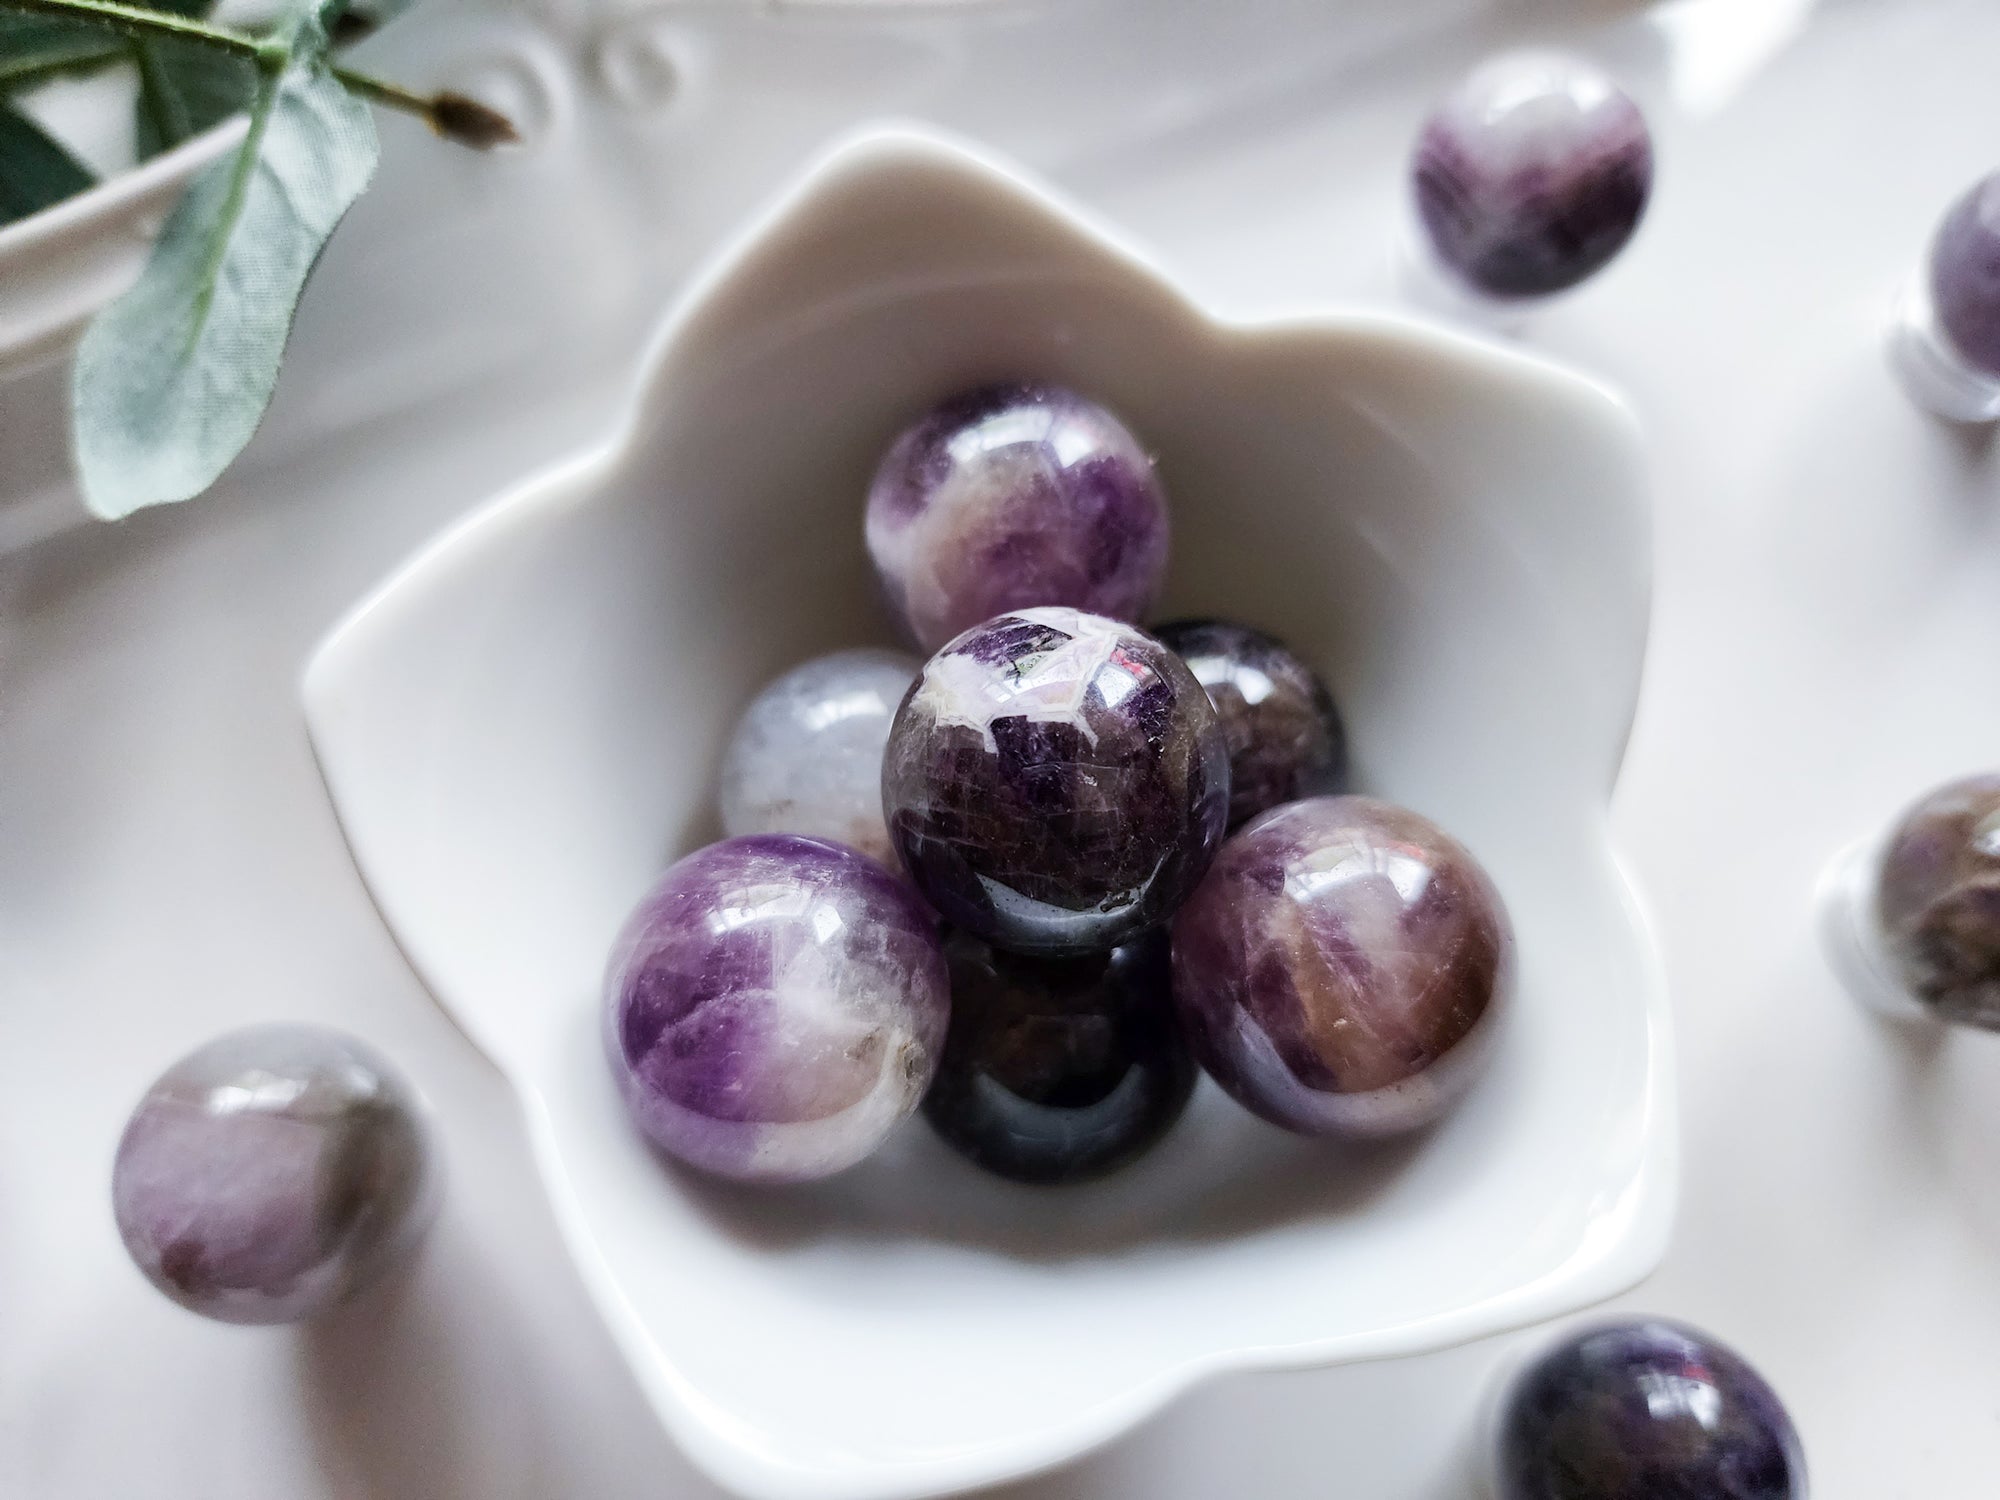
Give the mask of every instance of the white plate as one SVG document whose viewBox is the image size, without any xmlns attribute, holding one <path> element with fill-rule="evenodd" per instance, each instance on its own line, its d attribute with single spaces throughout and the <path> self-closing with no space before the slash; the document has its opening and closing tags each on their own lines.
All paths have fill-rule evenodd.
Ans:
<svg viewBox="0 0 2000 1500">
<path fill-rule="evenodd" d="M 314 744 L 358 863 L 399 941 L 452 1015 L 507 1073 L 531 1109 L 538 1161 L 585 1277 L 666 1422 L 696 1460 L 736 1489 L 773 1500 L 884 1500 L 988 1483 L 1056 1462 L 1124 1430 L 1204 1374 L 1415 1353 L 1553 1316 L 1621 1291 L 1657 1263 L 1670 1219 L 1675 1150 L 1663 983 L 1606 832 L 1606 807 L 1636 695 L 1648 606 L 1648 506 L 1636 429 L 1615 397 L 1541 360 L 1378 313 L 1242 324 L 1205 317 L 1135 253 L 1008 167 L 922 131 L 873 132 L 837 147 L 703 275 L 665 326 L 616 443 L 526 482 L 447 534 L 352 614 L 315 658 L 305 688 Z M 1488 864 L 1520 934 L 1521 996 L 1489 1076 L 1437 1132 L 1386 1152 L 1350 1157 L 1282 1135 L 1206 1090 L 1188 1121 L 1141 1167 L 1106 1185 L 1038 1194 L 981 1177 L 913 1126 L 861 1169 L 817 1188 L 746 1194 L 663 1169 L 622 1117 L 599 1048 L 598 985 L 612 932 L 663 863 L 710 837 L 717 749 L 737 709 L 777 669 L 881 632 L 859 527 L 868 470 L 899 424 L 943 394 L 1009 375 L 1066 382 L 1106 400 L 1156 450 L 1176 523 L 1167 612 L 1234 615 L 1278 631 L 1326 672 L 1346 710 L 1361 784 L 1437 817 Z"/>
</svg>

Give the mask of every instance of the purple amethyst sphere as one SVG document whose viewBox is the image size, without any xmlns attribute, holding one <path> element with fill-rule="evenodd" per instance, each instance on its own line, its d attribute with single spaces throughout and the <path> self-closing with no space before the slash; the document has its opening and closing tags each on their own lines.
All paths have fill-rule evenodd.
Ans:
<svg viewBox="0 0 2000 1500">
<path fill-rule="evenodd" d="M 308 1025 L 264 1025 L 224 1034 L 178 1061 L 149 1088 L 126 1126 L 115 1157 L 112 1192 L 117 1227 L 134 1261 L 159 1290 L 186 1308 L 222 1321 L 249 1324 L 289 1323 L 315 1315 L 371 1282 L 419 1237 L 430 1221 L 437 1185 L 427 1133 L 415 1095 L 385 1058 L 351 1036 Z"/>
<path fill-rule="evenodd" d="M 1590 1326 L 1565 1338 L 1525 1367 L 1510 1383 L 1499 1406 L 1495 1461 L 1497 1500 L 1806 1500 L 1806 1471 L 1798 1438 L 1783 1404 L 1755 1369 L 1733 1351 L 1697 1330 L 1664 1320 L 1640 1319 Z"/>
<path fill-rule="evenodd" d="M 1197 1058 L 1223 1087 L 1252 1111 L 1286 1128 L 1310 1135 L 1378 1136 L 1432 1122 L 1464 1090 L 1486 1053 L 1494 1019 L 1512 987 L 1513 937 L 1501 899 L 1483 869 L 1463 847 L 1417 813 L 1366 797 L 1344 796 L 1299 801 L 1262 814 L 1229 840 L 1173 925 L 1174 989 Z"/>
<path fill-rule="evenodd" d="M 1016 384 L 986 387 L 947 400 L 908 429 L 891 445 L 870 486 L 866 514 L 866 542 L 887 595 L 912 639 L 931 652 L 962 632 L 1008 609 L 1060 604 L 1132 621 L 1147 613 L 1161 586 L 1168 552 L 1168 512 L 1149 457 L 1134 436 L 1110 413 L 1072 392 L 1046 385 Z"/>
<path fill-rule="evenodd" d="M 1179 1117 L 1191 1093 L 1196 1073 L 1173 1014 L 1168 940 L 1157 928 L 1108 953 L 1056 960 L 1011 954 L 957 931 L 946 940 L 954 1009 L 943 1062 L 922 1109 L 942 1138 L 970 1160 L 1003 1177 L 1036 1184 L 1064 1183 L 1102 1176 L 1131 1162 L 1161 1138 Z"/>
<path fill-rule="evenodd" d="M 1930 260 L 1930 288 L 1937 321 L 1959 356 L 1994 379 L 2000 379 L 2000 170 L 1976 183 L 1947 213 L 1933 242 Z"/>
<path fill-rule="evenodd" d="M 614 946 L 606 983 L 606 1044 L 618 1087 L 641 1133 L 668 1154 L 712 1173 L 745 1181 L 796 1182 L 829 1176 L 867 1157 L 916 1106 L 937 1065 L 949 1022 L 948 977 L 933 917 L 904 883 L 874 861 L 843 845 L 794 835 L 753 835 L 711 844 L 674 864 L 640 902 Z"/>
<path fill-rule="evenodd" d="M 1229 825 L 1232 830 L 1259 813 L 1285 802 L 1343 791 L 1346 778 L 1345 734 L 1331 695 L 1310 668 L 1279 641 L 1250 627 L 1218 620 L 1188 620 L 1159 626 L 1156 635 L 1182 658 L 1205 689 L 1219 717 L 1230 758 L 1231 790 Z"/>
<path fill-rule="evenodd" d="M 1877 878 L 1877 915 L 1883 946 L 1907 992 L 1946 1020 L 2000 1031 L 2000 775 L 1991 774 L 1959 779 L 1932 792 L 1907 811 L 1891 835 Z"/>
<path fill-rule="evenodd" d="M 1042 954 L 1073 954 L 1113 947 L 1168 916 L 1204 873 L 1224 832 L 1229 792 L 1227 749 L 1209 698 L 1178 656 L 1138 628 L 1068 608 L 1031 608 L 1005 614 L 959 636 L 928 661 L 896 714 L 883 767 L 883 802 L 891 837 L 918 888 L 950 923 L 1002 948 Z"/>
<path fill-rule="evenodd" d="M 1477 292 L 1501 299 L 1541 296 L 1573 287 L 1605 266 L 1631 239 L 1647 206 L 1653 175 L 1653 150 L 1645 121 L 1634 101 L 1597 68 L 1557 53 L 1502 55 L 1475 70 L 1429 117 L 1419 135 L 1412 166 L 1417 214 L 1441 269 Z"/>
</svg>

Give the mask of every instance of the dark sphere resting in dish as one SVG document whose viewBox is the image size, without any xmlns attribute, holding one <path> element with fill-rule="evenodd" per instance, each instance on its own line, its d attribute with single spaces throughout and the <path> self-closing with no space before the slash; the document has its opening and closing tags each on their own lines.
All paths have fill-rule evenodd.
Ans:
<svg viewBox="0 0 2000 1500">
<path fill-rule="evenodd" d="M 1231 784 L 1230 829 L 1281 803 L 1345 791 L 1347 764 L 1345 734 L 1331 694 L 1310 668 L 1278 640 L 1250 627 L 1219 620 L 1187 620 L 1159 626 L 1155 633 L 1186 662 L 1216 709 L 1230 757 Z"/>
<path fill-rule="evenodd" d="M 1207 694 L 1175 653 L 1135 627 L 1067 608 L 1035 608 L 1005 614 L 958 637 L 927 662 L 896 716 L 883 766 L 883 801 L 889 833 L 915 885 L 948 922 L 1002 948 L 1044 954 L 1073 954 L 1114 947 L 1166 918 L 1205 872 L 1224 831 L 1229 793 L 1227 749 Z"/>
<path fill-rule="evenodd" d="M 1465 848 L 1415 812 L 1372 799 L 1347 795 L 1292 803 L 1263 814 L 1230 838 L 1173 924 L 1174 992 L 1199 1063 L 1244 1106 L 1279 1125 L 1309 1135 L 1368 1137 L 1398 1133 L 1433 1122 L 1464 1091 L 1487 1054 L 1496 1019 L 1513 988 L 1513 938 L 1507 913 L 1489 877 Z"/>
<path fill-rule="evenodd" d="M 945 944 L 952 980 L 953 1016 L 943 1062 L 922 1107 L 940 1136 L 969 1159 L 1005 1178 L 1048 1185 L 1101 1176 L 1129 1163 L 1161 1138 L 1181 1114 L 1196 1074 L 1172 1011 L 1167 937 L 1156 929 L 1109 953 L 1057 960 L 1010 954 L 963 933 L 953 933 Z"/>
<path fill-rule="evenodd" d="M 1905 813 L 1890 839 L 1878 876 L 1876 910 L 1882 941 L 1901 984 L 1913 998 L 1945 1020 L 2000 1031 L 2000 775 L 1980 775 L 1955 781 L 1931 792 Z"/>
</svg>

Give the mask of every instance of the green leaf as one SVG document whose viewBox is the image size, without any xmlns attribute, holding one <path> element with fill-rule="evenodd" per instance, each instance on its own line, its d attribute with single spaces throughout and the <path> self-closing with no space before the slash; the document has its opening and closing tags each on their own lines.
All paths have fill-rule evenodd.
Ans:
<svg viewBox="0 0 2000 1500">
<path fill-rule="evenodd" d="M 261 419 L 275 383 L 299 294 L 322 246 L 373 173 L 378 149 L 369 109 L 330 76 L 325 63 L 326 35 L 315 11 L 294 20 L 289 59 L 280 72 L 264 80 L 252 105 L 250 128 L 238 153 L 200 172 L 174 209 L 137 284 L 95 318 L 80 343 L 73 374 L 74 445 L 84 497 L 95 513 L 112 519 L 149 505 L 185 500 L 207 488 L 244 447 Z"/>
<path fill-rule="evenodd" d="M 122 58 L 125 50 L 123 40 L 103 27 L 52 18 L 0 11 L 0 92 L 72 71 L 85 69 Z"/>
<path fill-rule="evenodd" d="M 140 77 L 135 107 L 135 150 L 141 160 L 168 150 L 249 106 L 257 92 L 258 72 L 249 61 L 192 43 L 152 39 L 132 42 L 131 49 Z"/>
<path fill-rule="evenodd" d="M 31 119 L 7 102 L 0 100 L 0 224 L 13 222 L 93 186 L 94 176 Z"/>
</svg>

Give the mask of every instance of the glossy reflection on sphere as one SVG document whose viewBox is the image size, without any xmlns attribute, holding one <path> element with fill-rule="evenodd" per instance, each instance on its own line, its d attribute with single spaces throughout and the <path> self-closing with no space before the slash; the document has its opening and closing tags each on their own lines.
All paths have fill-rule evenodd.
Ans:
<svg viewBox="0 0 2000 1500">
<path fill-rule="evenodd" d="M 910 635 L 928 652 L 1004 610 L 1060 604 L 1128 621 L 1144 617 L 1160 589 L 1168 552 L 1168 512 L 1148 454 L 1116 417 L 1073 392 L 1043 384 L 989 386 L 948 399 L 904 432 L 889 449 L 870 487 L 866 514 L 866 542 L 888 597 Z"/>
<path fill-rule="evenodd" d="M 1568 1336 L 1515 1375 L 1502 1398 L 1497 1427 L 1498 1500 L 1806 1500 L 1806 1472 L 1798 1438 L 1781 1401 L 1756 1371 L 1729 1348 L 1694 1329 L 1662 1320 L 1642 1319 L 1594 1325 Z"/>
<path fill-rule="evenodd" d="M 1236 828 L 1257 814 L 1282 803 L 1344 790 L 1346 775 L 1346 747 L 1343 727 L 1330 693 L 1309 667 L 1274 637 L 1246 626 L 1218 620 L 1189 620 L 1158 626 L 1156 635 L 1181 657 L 1207 692 L 1217 712 L 1229 753 L 1231 781 L 1230 828 Z"/>
<path fill-rule="evenodd" d="M 1305 1134 L 1371 1137 L 1429 1124 L 1463 1091 L 1488 1050 L 1494 1018 L 1512 987 L 1513 939 L 1507 914 L 1489 878 L 1464 847 L 1417 813 L 1372 799 L 1347 795 L 1292 803 L 1262 815 L 1230 838 L 1173 925 L 1174 990 L 1198 1060 L 1240 1103 L 1275 1123 Z"/>
<path fill-rule="evenodd" d="M 309 1025 L 264 1025 L 227 1033 L 186 1056 L 152 1084 L 126 1126 L 113 1167 L 113 1198 L 117 1225 L 132 1259 L 161 1292 L 192 1311 L 231 1323 L 280 1324 L 314 1316 L 374 1279 L 420 1236 L 433 1214 L 436 1179 L 420 1104 L 396 1070 L 373 1048 L 339 1032 Z"/>
<path fill-rule="evenodd" d="M 1412 167 L 1418 217 L 1441 268 L 1476 291 L 1498 299 L 1545 295 L 1574 286 L 1605 266 L 1633 237 L 1649 197 L 1654 167 L 1650 133 L 1636 104 L 1605 75 L 1585 62 L 1559 55 L 1532 53 L 1499 57 L 1478 69 L 1430 116 L 1420 133 Z"/>
<path fill-rule="evenodd" d="M 969 1159 L 999 1175 L 1024 1182 L 1050 1184 L 1101 1176 L 1130 1162 L 1162 1137 L 1183 1111 L 1196 1074 L 1173 1015 L 1168 947 L 1164 932 L 1156 929 L 1109 953 L 1057 960 L 1010 954 L 961 932 L 946 941 L 954 1010 L 943 1063 L 922 1107 L 939 1134 Z"/>
<path fill-rule="evenodd" d="M 782 674 L 757 695 L 739 720 L 724 756 L 719 797 L 725 834 L 796 833 L 846 843 L 877 860 L 894 863 L 882 817 L 880 779 L 882 757 L 893 715 L 920 663 L 902 652 L 857 648 L 820 657 Z"/>
<path fill-rule="evenodd" d="M 1984 373 L 2000 380 L 2000 171 L 1980 181 L 1953 205 L 1941 225 L 1932 246 L 1930 265 L 1931 297 L 1937 321 L 1962 359 Z"/>
<path fill-rule="evenodd" d="M 762 835 L 723 840 L 672 865 L 642 901 L 617 940 L 607 978 L 607 1046 L 618 1087 L 638 1127 L 662 1150 L 704 1170 L 747 1181 L 788 1182 L 824 1177 L 861 1161 L 914 1109 L 937 1065 L 948 1023 L 948 979 L 933 917 L 900 879 L 849 847 L 796 835 Z"/>
<path fill-rule="evenodd" d="M 883 768 L 883 800 L 892 839 L 918 888 L 950 923 L 1003 948 L 1050 955 L 1113 947 L 1165 918 L 1205 871 L 1223 834 L 1229 795 L 1227 750 L 1210 699 L 1177 655 L 1138 628 L 1068 608 L 1036 608 L 1005 614 L 956 638 L 927 663 L 897 714 Z"/>
<path fill-rule="evenodd" d="M 1982 775 L 1955 781 L 1930 793 L 1906 813 L 1891 836 L 1878 877 L 1877 912 L 1883 944 L 1907 992 L 1947 1020 L 2000 1031 L 2000 775 Z"/>
</svg>

